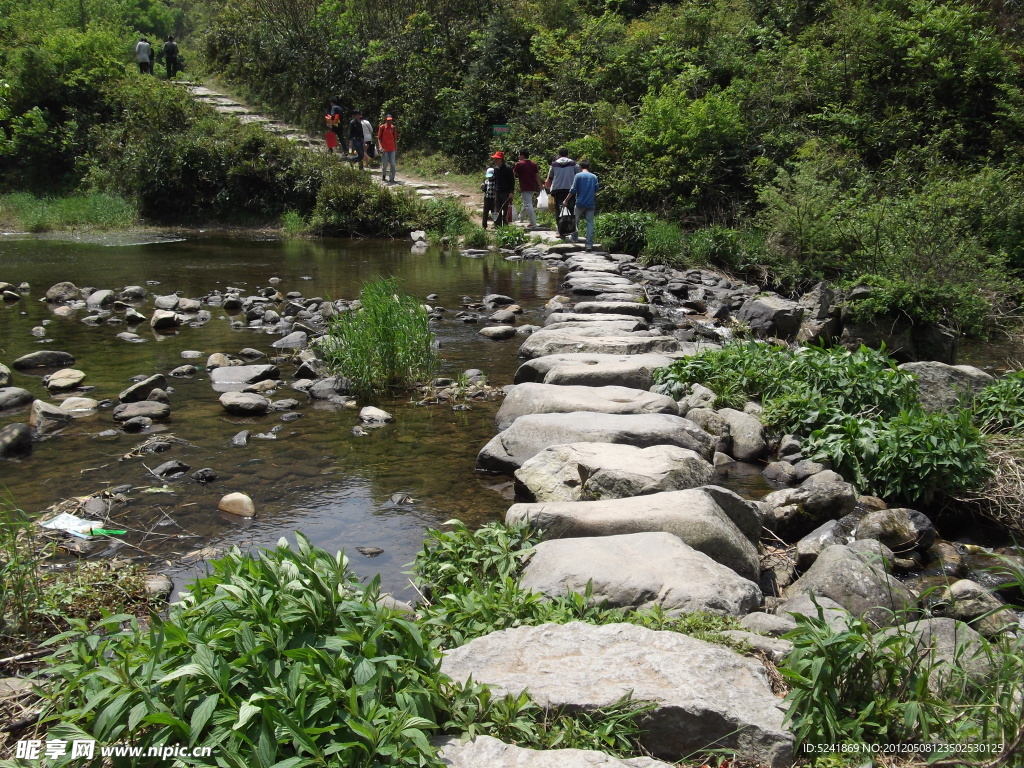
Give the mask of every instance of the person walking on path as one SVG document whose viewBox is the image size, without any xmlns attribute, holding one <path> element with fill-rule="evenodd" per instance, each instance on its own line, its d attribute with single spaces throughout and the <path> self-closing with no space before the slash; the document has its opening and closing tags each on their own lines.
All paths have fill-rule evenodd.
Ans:
<svg viewBox="0 0 1024 768">
<path fill-rule="evenodd" d="M 135 49 L 135 57 L 141 74 L 152 74 L 153 47 L 146 38 L 142 36 L 137 43 Z"/>
<path fill-rule="evenodd" d="M 589 171 L 590 163 L 584 160 L 579 163 L 580 171 L 574 178 L 570 191 L 570 195 L 573 199 L 575 204 L 575 219 L 577 232 L 572 235 L 571 242 L 578 242 L 579 223 L 582 217 L 586 219 L 586 234 L 585 249 L 590 252 L 593 248 L 594 234 L 595 196 L 599 189 L 598 177 Z"/>
<path fill-rule="evenodd" d="M 382 179 L 394 185 L 395 181 L 397 141 L 397 131 L 392 114 L 387 114 L 384 122 L 378 127 L 377 136 L 378 148 L 381 154 L 382 172 Z M 388 178 L 388 167 L 390 163 L 390 178 Z"/>
<path fill-rule="evenodd" d="M 484 182 L 480 185 L 483 193 L 483 211 L 482 228 L 487 229 L 493 212 L 496 212 L 496 190 L 494 178 L 495 169 L 490 167 L 486 170 Z"/>
<path fill-rule="evenodd" d="M 526 148 L 519 150 L 519 159 L 513 168 L 513 174 L 518 179 L 520 191 L 522 198 L 522 207 L 518 219 L 521 223 L 524 219 L 524 215 L 528 216 L 530 227 L 537 227 L 537 222 L 533 204 L 533 196 L 540 191 L 541 184 L 539 170 L 539 166 L 529 158 L 530 154 Z"/>
<path fill-rule="evenodd" d="M 167 75 L 167 79 L 173 79 L 178 71 L 178 62 L 179 50 L 173 36 L 168 36 L 163 46 L 163 52 Z"/>
<path fill-rule="evenodd" d="M 360 170 L 364 169 L 364 136 L 362 122 L 362 111 L 356 110 L 349 124 L 348 131 L 348 144 L 350 151 L 354 152 L 358 161 Z"/>
<path fill-rule="evenodd" d="M 497 222 L 499 226 L 511 223 L 511 212 L 512 200 L 515 188 L 515 176 L 512 168 L 505 164 L 504 152 L 498 150 L 491 157 L 496 163 L 494 170 L 494 176 L 496 203 L 498 214 Z"/>
<path fill-rule="evenodd" d="M 566 202 L 575 177 L 579 171 L 579 167 L 573 159 L 569 158 L 569 152 L 567 148 L 563 147 L 558 150 L 558 157 L 551 163 L 545 182 L 545 187 L 554 198 L 556 214 L 559 220 L 558 235 L 564 238 L 570 233 L 565 231 L 561 223 L 561 210 L 564 204 L 574 217 L 574 205 L 572 201 Z"/>
<path fill-rule="evenodd" d="M 327 125 L 327 133 L 334 135 L 333 142 L 330 137 L 327 138 L 328 152 L 333 153 L 335 148 L 339 143 L 340 124 L 342 118 L 343 112 L 336 98 L 332 97 L 329 101 L 330 106 L 328 114 L 325 116 Z"/>
<path fill-rule="evenodd" d="M 373 146 L 374 131 L 371 124 L 367 119 L 363 118 L 361 124 L 363 132 L 364 148 L 364 158 L 368 166 L 374 157 L 374 144 Z"/>
</svg>

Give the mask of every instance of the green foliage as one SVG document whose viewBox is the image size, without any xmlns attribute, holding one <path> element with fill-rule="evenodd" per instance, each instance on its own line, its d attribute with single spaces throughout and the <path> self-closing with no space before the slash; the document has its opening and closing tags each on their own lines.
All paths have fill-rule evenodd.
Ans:
<svg viewBox="0 0 1024 768">
<path fill-rule="evenodd" d="M 466 225 L 464 232 L 464 238 L 463 243 L 466 248 L 476 248 L 474 249 L 486 248 L 489 244 L 489 238 L 487 230 L 472 223 Z"/>
<path fill-rule="evenodd" d="M 453 527 L 450 531 L 428 530 L 424 546 L 413 565 L 413 572 L 431 601 L 422 611 L 424 630 L 443 648 L 455 647 L 492 632 L 513 627 L 579 621 L 595 624 L 629 622 L 652 629 L 682 632 L 705 640 L 736 646 L 721 632 L 739 627 L 734 619 L 700 612 L 671 617 L 658 607 L 643 611 L 612 609 L 595 602 L 589 589 L 583 594 L 570 594 L 554 600 L 522 588 L 518 578 L 540 537 L 540 532 L 523 525 L 507 526 L 494 522 L 474 531 L 455 519 L 446 524 Z"/>
<path fill-rule="evenodd" d="M 439 237 L 456 238 L 465 231 L 470 222 L 467 210 L 460 200 L 451 198 L 425 202 L 423 210 L 418 219 L 419 225 L 431 236 Z"/>
<path fill-rule="evenodd" d="M 928 503 L 940 495 L 953 495 L 982 486 L 991 471 L 983 442 L 969 412 L 926 413 L 920 407 L 913 375 L 900 370 L 883 352 L 862 348 L 857 351 L 808 347 L 792 351 L 750 341 L 682 359 L 654 372 L 658 390 L 677 399 L 684 397 L 693 383 L 699 383 L 717 393 L 719 406 L 740 407 L 749 399 L 760 399 L 763 407 L 762 422 L 774 434 L 792 433 L 805 438 L 803 451 L 814 460 L 827 460 L 862 491 L 889 499 Z"/>
<path fill-rule="evenodd" d="M 290 210 L 284 213 L 281 218 L 281 228 L 285 235 L 290 236 L 295 236 L 303 234 L 306 231 L 308 224 L 305 218 L 298 211 Z"/>
<path fill-rule="evenodd" d="M 138 214 L 134 206 L 124 199 L 103 194 L 81 194 L 60 198 L 38 198 L 28 193 L 17 193 L 0 196 L 0 219 L 9 222 L 11 226 L 32 232 L 42 232 L 71 229 L 113 229 L 126 228 L 138 222 Z"/>
<path fill-rule="evenodd" d="M 494 232 L 495 241 L 499 248 L 510 249 L 522 244 L 526 241 L 526 233 L 521 229 L 512 225 L 497 226 Z"/>
<path fill-rule="evenodd" d="M 929 413 L 917 409 L 903 412 L 888 421 L 852 416 L 838 418 L 810 433 L 803 447 L 812 460 L 826 460 L 864 491 L 887 499 L 929 503 L 939 494 L 952 496 L 981 487 L 991 472 L 981 435 L 967 411 Z"/>
<path fill-rule="evenodd" d="M 974 416 L 975 422 L 984 433 L 1008 433 L 1012 435 L 1024 435 L 1024 370 L 1019 370 L 1008 374 L 989 385 L 970 399 L 970 409 Z"/>
<path fill-rule="evenodd" d="M 408 388 L 430 377 L 437 366 L 437 356 L 426 310 L 418 300 L 402 293 L 399 280 L 392 278 L 375 280 L 364 285 L 360 293 L 358 309 L 336 315 L 330 319 L 327 335 L 321 347 L 326 362 L 332 371 L 351 380 L 353 390 L 363 397 Z"/>
<path fill-rule="evenodd" d="M 895 743 L 907 740 L 924 740 L 941 731 L 948 709 L 941 707 L 929 690 L 928 679 L 931 666 L 919 651 L 913 635 L 909 631 L 877 632 L 864 620 L 850 615 L 846 620 L 846 627 L 838 631 L 831 629 L 819 606 L 817 616 L 796 615 L 798 627 L 785 635 L 795 647 L 778 669 L 792 688 L 785 698 L 789 703 L 787 717 L 798 743 Z"/>
<path fill-rule="evenodd" d="M 942 659 L 916 635 L 914 623 L 878 630 L 858 617 L 848 616 L 842 629 L 831 629 L 819 606 L 816 616 L 796 616 L 798 627 L 785 636 L 795 647 L 778 668 L 792 688 L 785 698 L 789 705 L 786 718 L 796 737 L 797 753 L 804 744 L 907 744 L 932 743 L 938 746 L 928 754 L 928 763 L 952 758 L 967 766 L 976 763 L 942 745 L 984 745 L 989 750 L 1007 749 L 1016 739 L 1024 719 L 1020 698 L 1021 657 L 1017 640 L 999 639 L 973 646 L 961 639 L 948 659 Z M 830 765 L 827 758 L 815 761 L 817 766 Z"/>
<path fill-rule="evenodd" d="M 655 221 L 645 229 L 645 243 L 640 255 L 641 261 L 645 264 L 665 264 L 678 267 L 686 266 L 683 231 L 678 225 L 661 221 Z"/>
<path fill-rule="evenodd" d="M 11 655 L 8 651 L 18 652 L 31 635 L 34 621 L 34 609 L 42 594 L 42 580 L 37 569 L 41 555 L 35 551 L 32 540 L 32 524 L 23 511 L 6 500 L 0 507 L 0 651 L 6 656 Z"/>
<path fill-rule="evenodd" d="M 647 229 L 657 221 L 653 214 L 641 213 L 600 213 L 595 218 L 595 238 L 604 244 L 608 248 L 636 255 L 642 251 L 647 242 Z"/>
<path fill-rule="evenodd" d="M 55 738 L 94 738 L 103 743 L 130 741 L 137 746 L 171 743 L 211 746 L 220 764 L 270 766 L 291 759 L 290 765 L 375 766 L 382 765 L 433 766 L 435 757 L 428 741 L 444 699 L 438 677 L 439 660 L 409 617 L 380 605 L 377 583 L 361 588 L 341 554 L 331 557 L 299 535 L 297 549 L 291 549 L 284 540 L 255 560 L 235 550 L 214 564 L 215 574 L 197 581 L 165 620 L 154 616 L 146 630 L 129 616 L 110 616 L 93 633 L 83 624 L 62 637 L 47 696 L 53 708 L 48 735 Z"/>
</svg>

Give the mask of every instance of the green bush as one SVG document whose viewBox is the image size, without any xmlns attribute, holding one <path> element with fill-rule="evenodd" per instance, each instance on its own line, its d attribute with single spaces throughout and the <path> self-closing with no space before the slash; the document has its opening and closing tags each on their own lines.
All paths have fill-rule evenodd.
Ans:
<svg viewBox="0 0 1024 768">
<path fill-rule="evenodd" d="M 365 397 L 409 388 L 431 376 L 437 365 L 437 356 L 426 310 L 420 301 L 401 292 L 401 285 L 396 278 L 375 280 L 364 285 L 360 293 L 358 309 L 336 315 L 330 319 L 327 335 L 321 347 L 327 365 L 336 374 L 350 379 L 355 392 Z"/>
<path fill-rule="evenodd" d="M 882 352 L 861 347 L 858 351 L 809 347 L 793 351 L 750 341 L 682 359 L 654 372 L 658 391 L 680 400 L 694 383 L 702 384 L 718 394 L 717 406 L 741 407 L 748 399 L 759 399 L 763 407 L 762 421 L 770 433 L 804 436 L 803 451 L 814 460 L 827 460 L 862 491 L 898 501 L 930 503 L 938 496 L 953 496 L 982 486 L 991 470 L 983 441 L 968 412 L 926 413 L 920 408 L 914 376 L 900 369 Z"/>
<path fill-rule="evenodd" d="M 463 245 L 467 248 L 472 248 L 477 249 L 486 248 L 489 244 L 489 238 L 487 230 L 470 222 L 465 226 Z"/>
<path fill-rule="evenodd" d="M 1008 433 L 1012 435 L 1024 435 L 1024 369 L 1010 373 L 986 387 L 980 392 L 969 398 L 969 407 L 979 428 L 986 433 Z"/>
<path fill-rule="evenodd" d="M 641 213 L 613 213 L 598 214 L 595 218 L 595 238 L 608 248 L 636 255 L 642 251 L 647 242 L 647 229 L 656 222 L 655 214 Z"/>
<path fill-rule="evenodd" d="M 41 232 L 71 229 L 124 229 L 138 222 L 138 212 L 132 203 L 121 198 L 103 194 L 78 194 L 60 198 L 39 198 L 26 192 L 0 196 L 0 219 L 7 220 L 17 227 L 32 232 Z"/>
<path fill-rule="evenodd" d="M 511 225 L 497 226 L 494 232 L 494 239 L 499 248 L 510 249 L 522 244 L 526 241 L 526 233 L 518 227 Z"/>
<path fill-rule="evenodd" d="M 640 259 L 645 265 L 654 264 L 664 264 L 679 268 L 689 265 L 684 257 L 685 251 L 683 233 L 678 225 L 661 221 L 657 221 L 649 224 L 645 231 L 645 243 L 640 253 Z"/>
</svg>

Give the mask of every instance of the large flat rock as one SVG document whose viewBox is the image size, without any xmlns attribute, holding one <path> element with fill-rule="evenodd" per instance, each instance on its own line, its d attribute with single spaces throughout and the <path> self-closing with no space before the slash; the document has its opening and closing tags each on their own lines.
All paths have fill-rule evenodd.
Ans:
<svg viewBox="0 0 1024 768">
<path fill-rule="evenodd" d="M 628 328 L 628 332 L 647 330 L 649 326 L 645 319 L 633 315 L 604 313 L 587 313 L 562 312 L 549 315 L 544 322 L 546 327 L 558 326 L 562 328 L 573 327 L 583 327 L 581 323 L 614 323 L 619 326 Z"/>
<path fill-rule="evenodd" d="M 649 321 L 653 320 L 654 312 L 650 305 L 640 302 L 611 302 L 586 301 L 577 303 L 571 311 L 578 314 L 601 313 L 632 315 L 641 317 Z"/>
<path fill-rule="evenodd" d="M 635 414 L 658 413 L 678 415 L 678 406 L 672 398 L 647 391 L 616 386 L 597 387 L 583 386 L 565 386 L 537 383 L 524 383 L 511 388 L 494 418 L 498 429 L 505 430 L 517 419 L 525 415 L 543 413 L 589 412 L 615 414 Z"/>
<path fill-rule="evenodd" d="M 656 709 L 646 718 L 642 744 L 657 757 L 672 761 L 688 758 L 692 753 L 714 748 L 733 750 L 744 760 L 782 768 L 793 760 L 793 735 L 784 727 L 781 701 L 773 695 L 763 666 L 730 650 L 677 633 L 651 630 L 630 624 L 593 625 L 574 623 L 516 628 L 493 633 L 445 653 L 441 670 L 458 681 L 473 680 L 491 686 L 498 696 L 517 695 L 526 690 L 542 706 L 549 709 L 564 707 L 592 710 L 611 704 L 629 692 L 637 700 L 656 701 Z"/>
<path fill-rule="evenodd" d="M 711 460 L 716 439 L 686 419 L 668 414 L 621 415 L 586 412 L 525 415 L 519 418 L 507 429 L 495 436 L 478 454 L 477 467 L 486 470 L 511 473 L 532 457 L 549 446 L 580 442 L 615 443 L 646 447 L 657 445 L 674 445 L 696 451 L 703 459 Z"/>
<path fill-rule="evenodd" d="M 570 592 L 583 594 L 592 585 L 592 603 L 640 609 L 658 606 L 673 614 L 698 611 L 741 617 L 763 605 L 763 595 L 756 584 L 686 544 L 675 535 L 664 532 L 646 532 L 600 537 L 554 539 L 541 542 L 523 571 L 520 582 L 522 587 L 554 597 L 561 597 Z"/>
<path fill-rule="evenodd" d="M 608 386 L 621 386 L 635 389 L 648 390 L 653 386 L 653 371 L 670 364 L 675 358 L 665 355 L 654 354 L 638 355 L 566 354 L 536 358 L 521 365 L 515 375 L 515 384 L 532 382 L 561 385 Z"/>
<path fill-rule="evenodd" d="M 664 532 L 673 534 L 690 546 L 746 578 L 756 582 L 760 571 L 757 544 L 761 523 L 761 511 L 757 506 L 724 489 L 712 487 L 660 493 L 640 497 L 595 501 L 518 503 L 510 507 L 505 518 L 507 524 L 529 521 L 534 527 L 541 529 L 546 539 L 608 536 L 645 532 Z"/>
<path fill-rule="evenodd" d="M 489 736 L 477 736 L 464 744 L 457 738 L 449 738 L 439 743 L 441 763 L 449 768 L 673 768 L 669 764 L 646 757 L 619 759 L 597 751 L 573 749 L 534 750 L 508 744 Z"/>
<path fill-rule="evenodd" d="M 672 337 L 644 335 L 608 331 L 605 323 L 593 323 L 591 328 L 561 328 L 557 326 L 543 329 L 532 334 L 520 348 L 518 356 L 530 359 L 550 355 L 573 353 L 628 355 L 677 353 L 683 349 L 683 343 Z"/>
<path fill-rule="evenodd" d="M 549 447 L 528 460 L 515 474 L 517 496 L 534 501 L 580 501 L 625 498 L 700 487 L 711 482 L 715 474 L 714 466 L 691 450 L 670 445 L 662 445 L 640 448 L 628 445 L 599 443 L 575 443 Z"/>
</svg>

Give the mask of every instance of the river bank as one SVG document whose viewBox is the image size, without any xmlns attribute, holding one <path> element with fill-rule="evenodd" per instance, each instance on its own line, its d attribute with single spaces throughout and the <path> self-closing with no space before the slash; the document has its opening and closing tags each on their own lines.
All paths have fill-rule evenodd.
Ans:
<svg viewBox="0 0 1024 768">
<path fill-rule="evenodd" d="M 96 401 L 93 423 L 33 405 L 37 436 L 53 435 L 35 445 L 22 464 L 40 459 L 47 447 L 66 449 L 80 425 L 105 422 L 123 460 L 100 468 L 145 477 L 146 487 L 171 502 L 158 502 L 161 518 L 181 527 L 199 516 L 210 516 L 224 492 L 240 488 L 256 498 L 253 543 L 269 546 L 282 523 L 287 529 L 314 530 L 299 512 L 273 512 L 275 496 L 289 489 L 309 499 L 322 492 L 324 478 L 350 473 L 371 455 L 360 481 L 371 483 L 375 519 L 405 517 L 423 501 L 422 490 L 407 485 L 385 487 L 389 472 L 400 478 L 409 467 L 397 467 L 398 446 L 415 446 L 410 458 L 429 468 L 418 482 L 440 482 L 435 526 L 467 501 L 467 489 L 488 498 L 491 519 L 507 512 L 508 522 L 545 515 L 542 526 L 562 537 L 506 553 L 507 571 L 524 590 L 559 598 L 567 588 L 624 611 L 607 617 L 620 620 L 638 610 L 702 610 L 742 619 L 749 633 L 737 637 L 781 662 L 789 653 L 771 634 L 799 627 L 779 609 L 779 599 L 813 591 L 833 611 L 848 610 L 877 622 L 880 608 L 903 610 L 892 594 L 918 601 L 887 569 L 914 571 L 934 560 L 934 530 L 914 528 L 913 551 L 921 550 L 916 563 L 903 542 L 875 543 L 902 530 L 860 535 L 872 513 L 886 515 L 886 503 L 866 498 L 842 477 L 801 455 L 800 442 L 774 443 L 760 427 L 757 408 L 715 408 L 715 396 L 693 386 L 679 396 L 649 392 L 655 370 L 725 343 L 738 326 L 727 317 L 745 304 L 769 305 L 779 314 L 794 307 L 711 272 L 641 268 L 630 255 L 584 252 L 574 246 L 529 244 L 512 253 L 440 252 L 402 246 L 390 263 L 405 270 L 430 306 L 452 379 L 460 390 L 472 383 L 469 372 L 491 349 L 507 349 L 486 366 L 492 384 L 517 383 L 500 405 L 470 398 L 424 404 L 380 402 L 397 418 L 381 429 L 360 423 L 357 408 L 336 381 L 318 372 L 315 357 L 300 351 L 321 330 L 325 315 L 351 309 L 351 300 L 312 295 L 299 289 L 311 266 L 358 281 L 368 273 L 357 259 L 317 258 L 317 245 L 261 261 L 261 249 L 276 252 L 272 244 L 249 241 L 241 245 L 249 266 L 268 272 L 252 281 L 234 279 L 229 270 L 237 268 L 237 254 L 215 240 L 189 255 L 209 260 L 191 279 L 161 245 L 143 261 L 167 274 L 159 285 L 133 288 L 108 267 L 82 260 L 82 282 L 119 286 L 78 291 L 77 284 L 37 305 L 48 324 L 21 307 L 26 294 L 6 305 L 28 349 L 41 337 L 52 353 L 74 340 L 71 328 L 92 335 L 68 371 L 96 357 L 87 349 L 104 337 L 102 367 L 91 365 L 87 375 L 110 390 L 110 411 L 77 382 L 68 393 Z M 761 503 L 709 488 L 755 461 L 778 457 L 756 497 L 776 491 Z M 792 757 L 792 734 L 781 724 L 781 710 L 769 716 L 770 747 L 766 753 L 746 742 L 727 743 L 750 760 L 783 764 Z M 394 545 L 343 537 L 353 564 L 366 574 L 403 564 L 394 559 Z M 590 529 L 582 540 L 559 517 L 578 505 L 606 505 L 601 530 Z M 971 580 L 970 562 L 953 546 L 938 563 L 945 586 Z M 26 377 L 47 392 L 33 401 L 62 400 L 50 389 L 54 366 L 17 371 L 15 387 Z M 219 388 L 250 389 L 247 399 L 261 412 L 238 415 L 227 406 Z M 119 525 L 121 501 L 101 493 L 82 503 Z M 506 626 L 485 620 L 456 643 L 472 650 L 475 639 Z M 843 575 L 855 574 L 876 586 L 872 596 L 854 598 Z M 326 464 L 281 449 L 283 442 L 314 444 Z M 753 684 L 771 713 L 776 693 L 754 672 Z M 68 275 L 69 263 L 36 249 L 33 258 Z M 408 563 L 421 546 L 423 519 L 410 528 Z M 111 352 L 118 346 L 136 353 L 161 349 L 157 356 L 120 361 Z M 634 451 L 675 445 L 671 456 L 626 457 Z M 447 627 L 459 626 L 459 610 L 449 606 L 435 620 Z M 498 475 L 474 473 L 472 456 L 501 428 L 477 462 Z M 429 414 L 427 438 L 411 432 L 416 413 Z M 138 485 L 122 492 L 134 513 L 142 500 Z M 149 414 L 120 419 L 139 396 Z M 505 618 L 521 622 L 525 606 L 515 597 Z M 223 451 L 240 451 L 237 469 L 224 470 Z M 662 424 L 662 431 L 620 425 L 635 420 Z M 435 440 L 443 422 L 452 424 L 451 443 Z M 569 645 L 600 647 L 586 631 Z M 477 680 L 483 678 L 482 660 L 466 662 Z M 459 273 L 477 283 L 460 296 Z M 513 470 L 522 501 L 511 508 Z M 565 456 L 551 449 L 523 453 L 528 445 L 569 449 Z M 663 495 L 673 498 L 665 514 L 654 514 Z M 277 525 L 258 529 L 269 506 Z M 171 450 L 155 456 L 144 447 L 168 443 Z M 718 318 L 711 296 L 732 308 Z M 701 525 L 679 523 L 703 508 Z M 805 542 L 812 522 L 829 526 Z M 621 508 L 639 493 L 640 512 Z M 665 459 L 673 469 L 662 477 L 654 468 Z M 138 530 L 159 540 L 162 525 Z M 455 512 L 474 528 L 486 520 Z M 200 482 L 197 474 L 213 469 L 215 482 Z M 139 315 L 136 328 L 118 333 L 120 326 Z M 124 433 L 133 417 L 144 433 Z M 469 486 L 451 485 L 460 475 L 474 478 Z M 135 391 L 112 382 L 138 379 Z M 604 692 L 619 690 L 620 683 L 605 679 Z M 202 448 L 212 434 L 223 448 Z M 677 560 L 676 575 L 659 558 Z M 418 585 L 435 602 L 433 584 Z M 249 444 L 229 445 L 247 431 Z M 728 669 L 740 663 L 731 656 L 721 658 Z M 178 425 L 194 432 L 182 443 Z M 459 308 L 439 309 L 452 296 Z M 439 462 L 451 461 L 449 471 L 438 471 Z M 169 415 L 174 432 L 161 427 Z M 263 498 L 251 490 L 262 481 Z"/>
</svg>

